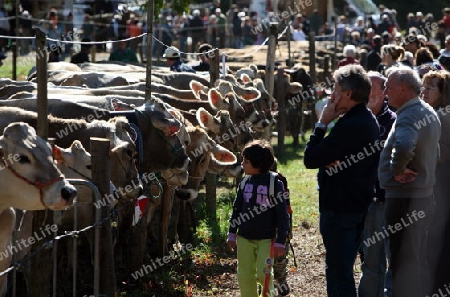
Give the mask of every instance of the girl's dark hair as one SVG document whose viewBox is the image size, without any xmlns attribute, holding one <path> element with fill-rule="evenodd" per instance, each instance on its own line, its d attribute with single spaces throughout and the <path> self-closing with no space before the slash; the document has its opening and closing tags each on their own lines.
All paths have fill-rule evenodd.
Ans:
<svg viewBox="0 0 450 297">
<path fill-rule="evenodd" d="M 273 165 L 274 161 L 274 153 L 273 149 L 271 145 L 268 141 L 261 139 L 257 139 L 259 140 L 254 140 L 246 144 L 242 152 L 243 157 L 249 160 L 253 167 L 260 169 L 260 172 L 263 173 L 268 172 Z"/>
</svg>

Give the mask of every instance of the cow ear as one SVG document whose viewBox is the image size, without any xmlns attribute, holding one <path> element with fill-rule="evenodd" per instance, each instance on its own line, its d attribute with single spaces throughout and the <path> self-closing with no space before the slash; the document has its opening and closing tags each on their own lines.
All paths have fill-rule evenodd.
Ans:
<svg viewBox="0 0 450 297">
<path fill-rule="evenodd" d="M 196 117 L 199 124 L 202 128 L 206 128 L 208 127 L 208 123 L 212 120 L 212 115 L 206 110 L 202 107 L 198 109 L 196 113 Z"/>
<path fill-rule="evenodd" d="M 62 149 L 56 145 L 53 145 L 53 159 L 58 162 L 63 162 L 64 160 L 63 156 L 61 152 Z"/>
<path fill-rule="evenodd" d="M 210 103 L 210 104 L 213 108 L 217 108 L 218 105 L 224 101 L 224 100 L 220 93 L 214 88 L 212 89 L 210 89 L 208 93 L 208 99 Z"/>
<path fill-rule="evenodd" d="M 248 83 L 252 81 L 248 75 L 249 74 L 245 74 L 245 73 L 241 75 L 240 79 L 241 79 L 243 83 Z"/>
<path fill-rule="evenodd" d="M 79 140 L 75 140 L 72 144 L 71 146 L 71 150 L 75 153 L 85 153 L 85 149 Z"/>
<path fill-rule="evenodd" d="M 132 110 L 133 108 L 132 106 L 118 99 L 113 98 L 110 102 L 111 106 L 114 111 L 121 111 Z"/>
<path fill-rule="evenodd" d="M 255 88 L 251 87 L 252 88 L 247 88 L 246 91 L 239 95 L 240 99 L 245 101 L 248 102 L 252 102 L 258 100 L 261 96 L 261 95 L 260 91 Z"/>
<path fill-rule="evenodd" d="M 235 155 L 233 153 L 217 144 L 217 147 L 211 151 L 213 157 L 219 164 L 224 165 L 231 165 L 235 163 L 236 163 L 237 159 Z"/>
<path fill-rule="evenodd" d="M 206 89 L 207 89 L 204 85 L 199 82 L 195 80 L 192 80 L 189 85 L 190 85 L 190 89 L 191 89 L 196 99 L 201 100 L 200 96 L 200 92 L 205 90 Z"/>
</svg>

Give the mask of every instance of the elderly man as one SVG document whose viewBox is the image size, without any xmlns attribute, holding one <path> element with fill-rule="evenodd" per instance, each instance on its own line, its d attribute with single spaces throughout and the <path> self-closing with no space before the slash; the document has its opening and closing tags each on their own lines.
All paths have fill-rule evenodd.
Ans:
<svg viewBox="0 0 450 297">
<path fill-rule="evenodd" d="M 343 49 L 343 53 L 345 57 L 345 58 L 339 61 L 338 64 L 338 68 L 344 66 L 352 64 L 360 64 L 360 61 L 356 59 L 355 60 L 356 54 L 356 47 L 353 45 L 346 45 Z"/>
<path fill-rule="evenodd" d="M 385 88 L 389 104 L 397 109 L 397 118 L 381 153 L 378 174 L 381 188 L 385 190 L 386 202 L 386 227 L 383 232 L 389 236 L 391 256 L 392 282 L 392 297 L 421 297 L 431 295 L 430 288 L 429 272 L 426 261 L 427 257 L 426 247 L 428 226 L 433 216 L 434 206 L 433 186 L 435 182 L 435 168 L 439 155 L 440 123 L 437 115 L 433 108 L 418 98 L 421 91 L 421 81 L 417 73 L 413 69 L 393 68 L 388 77 Z"/>
<path fill-rule="evenodd" d="M 374 196 L 374 189 L 380 146 L 380 132 L 378 124 L 373 114 L 366 107 L 371 89 L 371 82 L 364 69 L 359 65 L 349 65 L 340 68 L 334 72 L 335 83 L 331 98 L 323 110 L 318 123 L 306 146 L 304 157 L 304 165 L 309 169 L 319 168 L 318 176 L 320 223 L 320 229 L 326 251 L 326 265 L 327 291 L 329 297 L 357 297 L 353 273 L 353 267 L 360 245 L 365 216 L 370 203 Z M 340 116 L 327 138 L 325 135 L 328 124 Z"/>
<path fill-rule="evenodd" d="M 364 261 L 362 265 L 362 274 L 358 291 L 360 297 L 390 297 L 391 285 L 391 275 L 390 266 L 388 272 L 386 265 L 390 260 L 388 245 L 388 237 L 382 233 L 385 225 L 385 191 L 379 187 L 379 181 L 375 185 L 375 194 L 373 200 L 370 204 L 368 212 L 365 221 L 363 240 Z M 389 108 L 387 100 L 384 93 L 384 85 L 387 79 L 378 72 L 369 71 L 368 75 L 372 83 L 372 87 L 367 106 L 376 117 L 380 127 L 380 137 L 382 141 L 386 140 L 389 133 L 396 118 L 396 114 Z M 382 234 L 382 236 L 372 237 L 377 234 Z"/>
</svg>

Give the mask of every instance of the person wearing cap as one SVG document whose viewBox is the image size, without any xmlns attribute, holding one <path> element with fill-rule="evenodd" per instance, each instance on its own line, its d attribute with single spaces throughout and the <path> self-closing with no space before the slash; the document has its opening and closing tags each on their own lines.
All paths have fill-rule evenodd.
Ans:
<svg viewBox="0 0 450 297">
<path fill-rule="evenodd" d="M 135 52 L 128 48 L 127 42 L 125 41 L 119 41 L 117 47 L 117 49 L 112 52 L 111 53 L 109 57 L 109 61 L 118 61 L 127 63 L 132 62 L 138 63 L 138 60 Z"/>
<path fill-rule="evenodd" d="M 211 45 L 209 44 L 202 44 L 199 48 L 198 52 L 202 54 L 198 56 L 201 58 L 201 62 L 197 65 L 192 67 L 195 71 L 209 71 L 210 67 L 209 58 L 213 54 L 212 49 L 213 49 Z"/>
<path fill-rule="evenodd" d="M 178 72 L 191 72 L 195 73 L 195 71 L 191 66 L 184 64 L 180 57 L 181 54 L 178 48 L 171 46 L 166 49 L 163 55 L 163 58 L 166 58 L 167 63 L 170 68 L 171 71 Z"/>
</svg>

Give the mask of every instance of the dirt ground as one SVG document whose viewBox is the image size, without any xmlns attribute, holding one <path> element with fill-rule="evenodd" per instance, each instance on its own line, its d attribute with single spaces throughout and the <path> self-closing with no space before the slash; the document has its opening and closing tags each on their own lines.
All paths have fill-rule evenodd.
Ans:
<svg viewBox="0 0 450 297">
<path fill-rule="evenodd" d="M 294 228 L 292 244 L 296 259 L 297 267 L 295 267 L 292 251 L 289 251 L 288 280 L 291 290 L 290 296 L 295 297 L 321 297 L 326 296 L 324 258 L 325 253 L 320 234 L 317 227 L 310 227 L 307 223 Z M 204 273 L 206 280 L 211 286 L 209 290 L 202 286 L 194 286 L 192 296 L 209 296 L 240 297 L 236 274 L 236 262 L 235 255 L 230 254 L 229 257 L 218 260 L 222 265 L 221 269 L 215 269 L 211 272 L 211 268 L 206 265 L 196 264 L 193 273 Z"/>
</svg>

